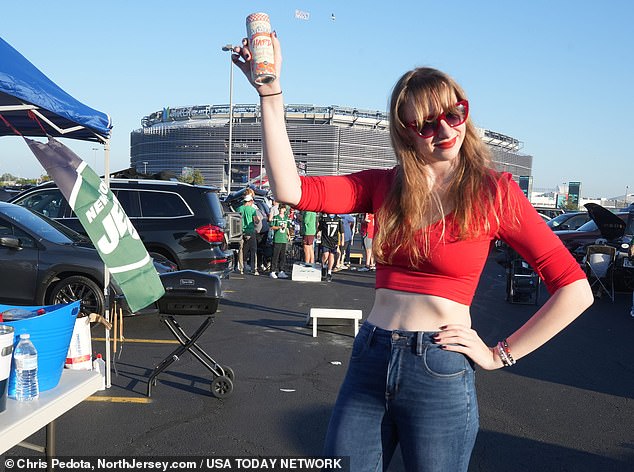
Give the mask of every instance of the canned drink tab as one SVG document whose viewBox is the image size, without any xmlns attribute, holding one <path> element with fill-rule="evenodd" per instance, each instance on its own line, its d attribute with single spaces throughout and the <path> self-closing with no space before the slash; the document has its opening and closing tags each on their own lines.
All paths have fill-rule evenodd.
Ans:
<svg viewBox="0 0 634 472">
<path fill-rule="evenodd" d="M 271 29 L 269 17 L 266 13 L 254 13 L 247 16 L 246 21 L 247 36 L 252 57 L 251 64 L 251 72 L 253 81 L 259 85 L 270 83 L 276 78 L 274 58 L 274 52 L 271 37 Z"/>
</svg>

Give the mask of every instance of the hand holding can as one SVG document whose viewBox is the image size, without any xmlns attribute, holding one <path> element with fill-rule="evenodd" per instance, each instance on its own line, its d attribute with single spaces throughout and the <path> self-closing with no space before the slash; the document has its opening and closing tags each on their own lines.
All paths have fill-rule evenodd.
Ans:
<svg viewBox="0 0 634 472">
<path fill-rule="evenodd" d="M 269 17 L 266 13 L 254 13 L 247 16 L 246 21 L 246 25 L 248 42 L 251 55 L 251 69 L 252 79 L 255 84 L 260 85 L 267 84 L 276 79 L 274 52 L 271 36 L 271 29 Z"/>
</svg>

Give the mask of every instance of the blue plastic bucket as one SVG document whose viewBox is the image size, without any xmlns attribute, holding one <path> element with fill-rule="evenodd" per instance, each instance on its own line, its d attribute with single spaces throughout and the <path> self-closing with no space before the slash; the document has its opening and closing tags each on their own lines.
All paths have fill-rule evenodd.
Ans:
<svg viewBox="0 0 634 472">
<path fill-rule="evenodd" d="M 76 316 L 79 312 L 80 302 L 76 301 L 71 303 L 46 306 L 17 307 L 20 308 L 37 310 L 43 307 L 47 312 L 43 314 L 32 318 L 2 323 L 14 327 L 14 349 L 18 342 L 20 333 L 28 333 L 38 353 L 38 379 L 39 391 L 49 390 L 57 386 L 60 379 L 71 340 Z M 15 396 L 15 366 L 12 365 L 9 379 L 8 396 Z M 0 305 L 0 312 L 18 306 L 12 305 Z"/>
</svg>

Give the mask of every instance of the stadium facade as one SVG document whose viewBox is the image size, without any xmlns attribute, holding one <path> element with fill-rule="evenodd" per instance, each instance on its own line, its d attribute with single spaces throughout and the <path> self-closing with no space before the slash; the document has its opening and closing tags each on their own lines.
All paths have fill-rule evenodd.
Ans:
<svg viewBox="0 0 634 472">
<path fill-rule="evenodd" d="M 370 168 L 388 168 L 395 165 L 396 159 L 390 143 L 388 117 L 387 113 L 336 106 L 294 105 L 285 105 L 287 129 L 292 148 L 299 167 L 308 175 L 331 175 L 344 174 Z M 212 185 L 227 189 L 227 181 L 229 158 L 229 105 L 205 105 L 188 107 L 166 108 L 143 117 L 141 128 L 131 133 L 131 166 L 139 172 L 152 173 L 167 170 L 179 175 L 195 169 L 201 172 L 207 185 Z M 231 163 L 232 188 L 236 189 L 251 181 L 256 183 L 261 170 L 261 134 L 259 105 L 234 105 L 233 112 Z M 519 153 L 522 143 L 514 138 L 479 128 L 480 136 L 490 147 L 499 170 L 511 172 L 515 178 L 532 175 L 532 156 Z"/>
</svg>

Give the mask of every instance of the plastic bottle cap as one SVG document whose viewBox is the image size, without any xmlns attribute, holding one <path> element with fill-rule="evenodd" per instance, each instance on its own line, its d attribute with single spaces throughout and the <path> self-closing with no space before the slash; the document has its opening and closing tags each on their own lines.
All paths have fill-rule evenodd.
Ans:
<svg viewBox="0 0 634 472">
<path fill-rule="evenodd" d="M 103 358 L 102 357 L 102 356 L 99 352 L 96 357 L 99 359 Z"/>
<path fill-rule="evenodd" d="M 19 335 L 20 339 L 28 339 L 30 338 L 30 334 L 26 333 L 23 333 Z"/>
</svg>

